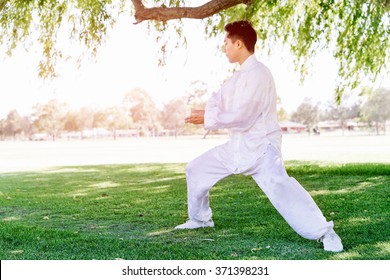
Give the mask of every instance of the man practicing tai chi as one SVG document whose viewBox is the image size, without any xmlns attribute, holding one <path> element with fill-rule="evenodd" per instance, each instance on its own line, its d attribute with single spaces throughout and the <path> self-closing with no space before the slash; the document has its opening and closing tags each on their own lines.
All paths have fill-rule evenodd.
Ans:
<svg viewBox="0 0 390 280">
<path fill-rule="evenodd" d="M 339 252 L 343 250 L 341 240 L 333 229 L 333 221 L 327 222 L 321 211 L 307 191 L 293 178 L 287 175 L 281 154 L 281 131 L 277 119 L 276 100 L 277 96 L 272 74 L 268 68 L 256 59 L 254 50 L 257 39 L 257 35 L 251 24 L 246 21 L 238 21 L 226 25 L 225 52 L 230 63 L 239 63 L 241 69 L 235 72 L 231 78 L 224 83 L 219 91 L 213 94 L 204 110 L 193 110 L 185 122 L 195 124 L 203 124 L 207 130 L 228 128 L 230 137 L 228 142 L 212 149 L 190 162 L 186 168 L 186 173 L 188 192 L 188 211 L 189 219 L 186 223 L 179 225 L 175 229 L 193 229 L 205 227 L 213 227 L 212 213 L 209 203 L 209 190 L 220 180 L 232 174 L 239 174 L 250 175 L 264 192 L 277 210 L 292 228 L 302 237 L 323 242 L 324 249 L 328 251 Z"/>
</svg>

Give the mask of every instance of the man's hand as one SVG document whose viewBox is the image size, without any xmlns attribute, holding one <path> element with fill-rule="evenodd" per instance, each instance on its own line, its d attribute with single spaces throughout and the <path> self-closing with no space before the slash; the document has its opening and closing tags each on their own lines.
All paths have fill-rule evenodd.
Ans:
<svg viewBox="0 0 390 280">
<path fill-rule="evenodd" d="M 185 122 L 187 123 L 196 124 L 204 124 L 204 116 L 205 110 L 198 110 L 192 109 L 191 111 L 191 115 L 189 117 L 185 118 Z"/>
</svg>

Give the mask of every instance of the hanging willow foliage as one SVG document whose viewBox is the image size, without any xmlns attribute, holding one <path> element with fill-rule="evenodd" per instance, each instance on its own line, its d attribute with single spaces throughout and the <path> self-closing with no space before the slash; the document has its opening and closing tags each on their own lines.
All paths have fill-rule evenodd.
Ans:
<svg viewBox="0 0 390 280">
<path fill-rule="evenodd" d="M 39 76 L 46 78 L 56 76 L 56 62 L 63 57 L 63 51 L 57 42 L 60 32 L 68 32 L 68 38 L 81 42 L 92 56 L 96 54 L 98 47 L 105 41 L 108 31 L 123 12 L 134 17 L 134 23 L 149 21 L 149 31 L 155 33 L 161 48 L 160 64 L 164 63 L 167 49 L 181 46 L 187 42 L 183 30 L 183 18 L 192 18 L 201 19 L 205 26 L 205 35 L 211 37 L 221 34 L 226 23 L 236 20 L 247 19 L 253 23 L 259 35 L 259 48 L 268 52 L 277 42 L 288 46 L 295 59 L 296 70 L 300 72 L 303 79 L 310 70 L 308 61 L 325 48 L 331 49 L 339 65 L 339 78 L 336 90 L 337 99 L 341 97 L 344 90 L 356 87 L 363 78 L 375 80 L 378 74 L 389 66 L 390 48 L 390 1 L 386 0 L 249 0 L 214 0 L 198 5 L 199 1 L 169 0 L 152 0 L 153 7 L 146 7 L 141 0 L 64 0 L 60 1 L 52 0 L 0 0 L 0 44 L 6 48 L 7 53 L 11 55 L 16 46 L 28 42 L 39 43 L 42 51 L 42 60 L 39 65 Z M 172 39 L 168 32 L 174 32 L 176 43 L 172 44 Z"/>
</svg>

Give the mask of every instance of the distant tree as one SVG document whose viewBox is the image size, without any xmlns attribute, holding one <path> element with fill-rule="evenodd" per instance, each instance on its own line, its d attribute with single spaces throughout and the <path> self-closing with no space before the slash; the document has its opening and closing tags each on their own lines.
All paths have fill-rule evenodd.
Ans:
<svg viewBox="0 0 390 280">
<path fill-rule="evenodd" d="M 289 117 L 288 113 L 282 106 L 282 101 L 280 96 L 277 96 L 277 110 L 278 120 L 280 121 L 284 121 L 289 119 Z"/>
<path fill-rule="evenodd" d="M 289 115 L 287 111 L 282 107 L 280 107 L 277 112 L 279 122 L 280 121 L 284 121 L 289 119 Z"/>
<path fill-rule="evenodd" d="M 48 103 L 44 104 L 38 104 L 33 107 L 34 111 L 32 115 L 34 122 L 34 126 L 41 132 L 45 132 L 52 136 L 53 141 L 55 141 L 59 134 L 63 129 L 64 125 L 64 121 L 66 109 L 66 104 L 55 99 L 51 99 Z"/>
<path fill-rule="evenodd" d="M 6 119 L 5 122 L 5 134 L 10 136 L 16 139 L 16 135 L 22 132 L 22 118 L 17 111 L 18 110 L 11 110 L 8 114 Z"/>
<path fill-rule="evenodd" d="M 208 85 L 204 82 L 198 80 L 191 82 L 191 83 L 187 91 L 186 97 L 187 101 L 186 101 L 189 106 L 194 109 L 204 109 L 208 100 L 210 96 L 209 89 Z"/>
<path fill-rule="evenodd" d="M 297 109 L 291 116 L 291 120 L 305 124 L 307 126 L 309 133 L 316 123 L 318 122 L 319 112 L 318 104 L 314 106 L 310 98 L 305 98 L 303 102 L 299 105 Z"/>
<path fill-rule="evenodd" d="M 30 136 L 34 133 L 34 129 L 32 121 L 30 116 L 23 116 L 21 119 L 21 127 L 22 131 L 26 137 L 30 138 Z"/>
<path fill-rule="evenodd" d="M 5 129 L 6 123 L 5 119 L 0 119 L 0 139 L 1 141 L 4 140 L 5 133 Z"/>
<path fill-rule="evenodd" d="M 107 109 L 98 109 L 94 111 L 93 116 L 92 127 L 95 128 L 100 128 L 105 127 L 105 124 L 108 117 L 107 114 Z"/>
<path fill-rule="evenodd" d="M 76 110 L 70 111 L 67 112 L 64 117 L 64 130 L 70 132 L 80 132 L 81 134 L 81 138 L 84 139 L 83 130 L 92 128 L 93 122 L 93 112 L 92 108 L 84 107 L 77 111 Z"/>
<path fill-rule="evenodd" d="M 386 121 L 390 119 L 390 89 L 383 88 L 379 88 L 371 93 L 367 101 L 363 104 L 362 111 L 363 117 L 369 124 L 374 123 L 376 129 L 376 133 L 379 134 L 381 125 L 382 126 L 384 134 L 386 133 Z"/>
<path fill-rule="evenodd" d="M 342 129 L 342 134 L 344 135 L 347 124 L 348 121 L 353 120 L 359 118 L 361 109 L 361 104 L 359 100 L 351 101 L 352 97 L 345 94 L 338 105 L 336 102 L 329 103 L 327 108 L 323 114 L 322 118 L 329 120 L 337 121 Z"/>
<path fill-rule="evenodd" d="M 78 111 L 77 116 L 77 121 L 81 130 L 82 134 L 82 138 L 84 138 L 83 132 L 84 130 L 93 128 L 93 123 L 94 111 L 92 108 L 84 106 Z"/>
<path fill-rule="evenodd" d="M 117 130 L 122 129 L 127 129 L 131 128 L 134 124 L 132 119 L 127 109 L 122 106 L 115 106 L 106 109 L 104 114 L 100 115 L 101 116 L 105 116 L 104 120 L 101 119 L 103 126 L 113 132 L 114 141 L 117 137 Z"/>
<path fill-rule="evenodd" d="M 125 94 L 123 101 L 123 106 L 128 110 L 133 121 L 136 126 L 140 129 L 141 135 L 155 135 L 157 130 L 159 130 L 161 126 L 159 122 L 159 116 L 160 112 L 157 108 L 155 103 L 151 97 L 144 89 L 136 88 Z"/>
<path fill-rule="evenodd" d="M 77 111 L 73 111 L 68 111 L 65 116 L 64 119 L 64 130 L 68 132 L 79 132 L 83 129 L 78 121 L 78 115 Z"/>
<path fill-rule="evenodd" d="M 188 107 L 184 98 L 178 98 L 172 100 L 166 104 L 164 106 L 161 116 L 161 123 L 164 128 L 174 130 L 175 132 L 175 136 L 179 135 L 179 131 L 183 129 L 185 125 L 185 124 L 184 120 L 189 111 Z"/>
</svg>

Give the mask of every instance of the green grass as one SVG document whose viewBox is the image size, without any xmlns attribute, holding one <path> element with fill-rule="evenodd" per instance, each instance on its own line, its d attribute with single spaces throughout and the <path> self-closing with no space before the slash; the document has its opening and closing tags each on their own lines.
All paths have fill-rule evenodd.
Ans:
<svg viewBox="0 0 390 280">
<path fill-rule="evenodd" d="M 390 164 L 355 164 L 322 166 L 315 163 L 299 162 L 287 162 L 287 169 L 290 175 L 296 178 L 311 194 L 328 220 L 333 220 L 337 231 L 342 238 L 345 250 L 337 254 L 324 251 L 319 243 L 301 238 L 284 221 L 251 178 L 242 176 L 231 176 L 219 182 L 211 191 L 210 196 L 216 227 L 189 231 L 174 231 L 173 227 L 187 219 L 186 203 L 186 185 L 183 164 L 110 165 L 57 168 L 40 172 L 0 173 L 0 258 L 9 260 L 32 259 L 46 260 L 125 259 L 150 260 L 187 259 L 245 260 L 266 259 L 270 260 L 311 259 L 315 260 L 340 259 L 390 259 Z"/>
</svg>

